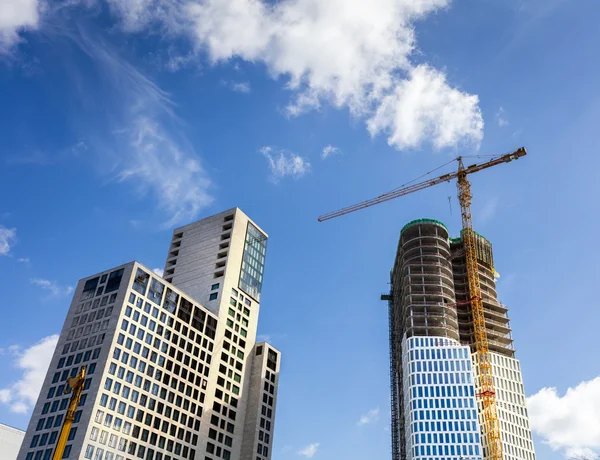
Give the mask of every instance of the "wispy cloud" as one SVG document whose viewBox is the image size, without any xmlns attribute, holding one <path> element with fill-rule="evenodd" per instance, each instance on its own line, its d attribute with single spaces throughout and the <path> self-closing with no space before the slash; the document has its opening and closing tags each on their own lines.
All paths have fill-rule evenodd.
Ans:
<svg viewBox="0 0 600 460">
<path fill-rule="evenodd" d="M 269 146 L 265 146 L 259 150 L 267 160 L 271 174 L 271 180 L 276 183 L 281 179 L 287 176 L 290 176 L 296 179 L 300 178 L 310 172 L 311 166 L 307 160 L 291 152 L 283 150 L 278 150 L 276 153 L 273 148 Z"/>
<path fill-rule="evenodd" d="M 94 77 L 101 81 L 98 112 L 104 110 L 111 115 L 104 118 L 111 122 L 97 123 L 103 117 L 95 117 L 82 127 L 85 144 L 77 144 L 77 152 L 91 151 L 104 156 L 104 162 L 115 165 L 110 171 L 120 182 L 130 184 L 135 187 L 141 197 L 151 196 L 166 217 L 162 223 L 166 228 L 184 221 L 193 220 L 201 210 L 213 201 L 208 191 L 211 183 L 191 143 L 186 135 L 186 125 L 174 112 L 175 104 L 168 93 L 128 62 L 91 32 L 79 29 L 77 33 L 73 33 L 68 36 L 94 64 L 98 72 Z M 88 100 L 91 94 L 98 94 L 98 88 L 88 88 L 87 74 L 74 76 L 80 84 L 79 90 L 83 93 L 82 100 Z"/>
<path fill-rule="evenodd" d="M 581 382 L 577 386 L 568 388 L 564 395 L 560 396 L 556 388 L 544 388 L 527 399 L 531 428 L 539 436 L 554 450 L 563 450 L 566 457 L 574 457 L 580 454 L 600 453 L 600 376 L 592 380 Z"/>
<path fill-rule="evenodd" d="M 160 268 L 155 268 L 151 271 L 160 277 L 163 277 L 164 273 L 164 270 Z"/>
<path fill-rule="evenodd" d="M 58 46 L 74 45 L 92 62 L 91 66 L 82 65 L 83 59 L 72 59 L 64 64 L 69 68 L 73 89 L 81 93 L 80 102 L 85 105 L 73 124 L 81 129 L 79 140 L 73 147 L 54 156 L 40 150 L 14 158 L 14 162 L 47 164 L 68 153 L 72 157 L 89 152 L 101 157 L 97 164 L 106 165 L 112 177 L 121 182 L 133 185 L 141 197 L 152 197 L 163 214 L 162 223 L 166 227 L 195 218 L 201 209 L 213 201 L 208 191 L 210 182 L 191 143 L 186 136 L 186 125 L 174 114 L 175 102 L 155 83 L 123 58 L 102 40 L 99 32 L 70 23 L 67 27 L 45 29 L 45 38 Z M 149 2 L 126 2 L 110 2 L 111 10 L 119 16 L 126 32 L 138 30 L 160 9 L 163 14 L 168 7 L 152 9 Z M 0 31 L 5 42 L 7 30 L 17 33 L 29 24 L 33 28 L 34 22 L 25 20 L 40 12 L 36 0 L 10 0 L 5 8 L 12 12 L 21 26 L 14 28 L 4 23 L 6 15 L 0 17 Z M 68 7 L 47 3 L 46 14 L 60 13 Z M 78 0 L 72 0 L 68 5 L 78 4 Z M 74 53 L 64 53 L 65 60 Z M 85 117 L 86 112 L 94 115 Z"/>
<path fill-rule="evenodd" d="M 49 292 L 50 296 L 54 298 L 59 298 L 67 296 L 73 292 L 74 288 L 71 286 L 63 286 L 59 284 L 55 281 L 45 279 L 35 278 L 30 280 L 31 284 L 33 284 Z"/>
<path fill-rule="evenodd" d="M 250 87 L 250 83 L 246 81 L 247 82 L 232 82 L 231 85 L 231 89 L 236 92 L 245 93 L 250 93 L 251 89 Z"/>
<path fill-rule="evenodd" d="M 28 263 L 30 262 L 30 258 L 28 257 L 24 257 L 20 258 L 16 258 L 17 262 L 22 263 Z"/>
<path fill-rule="evenodd" d="M 19 346 L 10 346 L 9 351 L 15 358 L 14 364 L 21 374 L 18 380 L 4 388 L 0 389 L 0 403 L 8 405 L 12 412 L 21 413 L 26 413 L 30 411 L 38 398 L 50 361 L 58 340 L 59 335 L 52 335 L 42 339 L 41 341 L 25 349 Z"/>
<path fill-rule="evenodd" d="M 317 452 L 320 445 L 320 443 L 312 443 L 307 446 L 299 451 L 298 450 L 298 454 L 307 458 L 312 458 Z"/>
<path fill-rule="evenodd" d="M 504 107 L 500 107 L 495 116 L 496 121 L 499 127 L 504 127 L 509 125 L 509 123 L 507 119 L 506 120 L 505 112 L 503 108 Z"/>
<path fill-rule="evenodd" d="M 10 250 L 16 242 L 16 228 L 8 228 L 0 225 L 0 256 L 5 256 L 9 254 Z"/>
<path fill-rule="evenodd" d="M 327 146 L 323 148 L 321 155 L 322 159 L 326 159 L 330 156 L 332 155 L 341 153 L 338 147 L 335 147 L 331 145 L 327 145 Z"/>
<path fill-rule="evenodd" d="M 80 156 L 85 154 L 89 149 L 87 145 L 84 141 L 80 141 L 73 145 L 70 149 L 70 153 L 74 156 Z"/>
<path fill-rule="evenodd" d="M 376 422 L 379 420 L 379 416 L 380 410 L 379 408 L 374 408 L 376 409 L 369 410 L 366 414 L 362 415 L 357 423 L 357 426 L 362 426 Z"/>
</svg>

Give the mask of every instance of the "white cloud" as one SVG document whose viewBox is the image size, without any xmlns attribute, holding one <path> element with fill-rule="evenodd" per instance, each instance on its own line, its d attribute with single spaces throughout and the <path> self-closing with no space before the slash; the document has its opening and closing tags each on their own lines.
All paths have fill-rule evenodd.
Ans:
<svg viewBox="0 0 600 460">
<path fill-rule="evenodd" d="M 0 256 L 7 255 L 12 247 L 16 241 L 16 228 L 7 228 L 1 225 L 0 226 Z"/>
<path fill-rule="evenodd" d="M 17 262 L 24 263 L 28 263 L 30 262 L 30 258 L 26 257 L 22 258 L 18 258 L 17 261 Z"/>
<path fill-rule="evenodd" d="M 41 4 L 36 0 L 2 0 L 0 6 L 1 10 L 0 15 L 0 54 L 6 53 L 16 44 L 22 40 L 19 33 L 24 30 L 37 28 L 39 24 Z"/>
<path fill-rule="evenodd" d="M 568 388 L 565 394 L 560 396 L 556 388 L 544 388 L 527 400 L 531 426 L 534 432 L 538 435 L 554 450 L 563 450 L 566 456 L 594 453 L 600 454 L 600 376 L 592 380 L 582 382 L 573 388 Z"/>
<path fill-rule="evenodd" d="M 236 92 L 244 93 L 248 93 L 251 91 L 249 82 L 232 82 L 231 87 L 232 90 Z"/>
<path fill-rule="evenodd" d="M 128 32 L 137 32 L 146 26 L 152 19 L 166 13 L 166 9 L 161 8 L 159 4 L 153 0 L 106 0 L 113 12 L 120 17 L 123 29 Z"/>
<path fill-rule="evenodd" d="M 379 415 L 380 411 L 379 408 L 368 410 L 367 414 L 361 416 L 358 422 L 357 421 L 357 426 L 362 426 L 368 424 L 373 423 L 379 420 Z"/>
<path fill-rule="evenodd" d="M 66 296 L 72 293 L 74 289 L 72 286 L 63 286 L 59 285 L 56 281 L 52 281 L 45 279 L 34 278 L 30 280 L 31 283 L 45 290 L 49 291 L 51 297 L 58 298 Z"/>
<path fill-rule="evenodd" d="M 335 147 L 331 145 L 327 145 L 327 146 L 323 148 L 321 156 L 322 156 L 322 159 L 325 159 L 332 155 L 340 153 L 339 147 Z"/>
<path fill-rule="evenodd" d="M 186 62 L 202 54 L 198 50 L 206 50 L 212 63 L 239 60 L 263 64 L 274 78 L 284 77 L 287 88 L 292 92 L 292 99 L 285 110 L 292 116 L 318 108 L 325 102 L 339 108 L 348 108 L 355 117 L 365 118 L 370 134 L 387 133 L 389 144 L 399 149 L 412 148 L 429 141 L 437 148 L 451 147 L 466 141 L 478 145 L 482 138 L 483 122 L 477 97 L 450 86 L 444 73 L 425 64 L 415 65 L 412 57 L 418 53 L 415 29 L 417 23 L 449 5 L 450 0 L 300 0 L 281 0 L 273 3 L 262 0 L 181 0 L 170 2 L 155 0 L 107 0 L 113 13 L 125 32 L 158 31 L 174 44 L 181 35 L 193 42 L 192 50 L 181 50 L 181 60 Z M 78 0 L 87 5 L 94 0 Z M 176 61 L 178 57 L 171 53 L 170 59 Z M 36 0 L 24 0 L 29 4 Z"/>
<path fill-rule="evenodd" d="M 154 268 L 152 271 L 157 275 L 161 277 L 163 277 L 164 273 L 164 270 L 160 268 Z"/>
<path fill-rule="evenodd" d="M 22 374 L 18 380 L 7 387 L 0 390 L 0 403 L 9 405 L 12 412 L 20 413 L 26 413 L 31 410 L 37 399 L 53 353 L 58 340 L 59 335 L 52 335 L 42 339 L 42 340 L 30 347 L 23 349 L 17 346 L 11 347 L 11 351 L 15 357 L 15 365 Z"/>
<path fill-rule="evenodd" d="M 599 460 L 600 458 L 598 452 L 594 452 L 593 450 L 585 448 L 569 448 L 565 450 L 565 458 L 572 460 Z"/>
<path fill-rule="evenodd" d="M 312 443 L 314 444 L 310 444 L 298 452 L 299 455 L 309 458 L 312 458 L 316 453 L 320 445 L 320 443 Z"/>
<path fill-rule="evenodd" d="M 504 127 L 509 125 L 509 123 L 506 118 L 504 109 L 501 106 L 495 116 L 497 123 L 499 127 Z"/>
<path fill-rule="evenodd" d="M 388 144 L 397 148 L 402 149 L 420 146 L 424 140 L 430 139 L 436 149 L 458 145 L 463 139 L 479 144 L 483 136 L 483 119 L 478 104 L 478 97 L 466 94 L 449 86 L 443 73 L 426 65 L 419 65 L 411 70 L 407 79 L 397 83 L 393 92 L 384 96 L 374 115 L 367 122 L 369 131 L 373 136 L 383 131 L 389 134 Z"/>
<path fill-rule="evenodd" d="M 273 182 L 277 182 L 285 176 L 290 176 L 297 179 L 310 172 L 311 166 L 307 160 L 293 153 L 282 150 L 280 150 L 276 154 L 272 147 L 266 146 L 259 151 L 266 157 L 270 169 Z"/>
<path fill-rule="evenodd" d="M 189 0 L 184 3 L 186 12 L 193 24 L 193 32 L 197 45 L 206 49 L 214 63 L 237 57 L 253 62 L 262 60 L 275 77 L 286 76 L 288 88 L 295 92 L 294 99 L 286 109 L 292 116 L 319 107 L 324 101 L 339 107 L 348 107 L 354 115 L 367 118 L 370 133 L 388 132 L 390 144 L 398 148 L 414 147 L 429 139 L 439 148 L 455 145 L 464 140 L 478 144 L 482 137 L 483 123 L 478 104 L 478 98 L 450 87 L 443 73 L 425 65 L 414 66 L 410 59 L 416 48 L 414 27 L 416 22 L 448 5 L 450 0 L 374 0 L 367 2 L 360 0 L 283 0 L 272 4 L 259 0 Z"/>
</svg>

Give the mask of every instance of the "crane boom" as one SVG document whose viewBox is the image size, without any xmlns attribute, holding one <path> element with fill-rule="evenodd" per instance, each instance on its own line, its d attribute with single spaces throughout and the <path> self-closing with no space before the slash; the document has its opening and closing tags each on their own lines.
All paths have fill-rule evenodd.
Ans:
<svg viewBox="0 0 600 460">
<path fill-rule="evenodd" d="M 72 393 L 67 411 L 52 459 L 54 460 L 58 460 L 62 459 L 70 431 L 75 418 L 75 414 L 81 398 L 84 387 L 86 374 L 86 366 L 83 366 L 78 374 L 74 377 L 69 377 L 67 380 L 68 387 L 65 387 L 64 393 L 67 393 L 71 389 Z"/>
<path fill-rule="evenodd" d="M 499 164 L 517 159 L 527 154 L 525 148 L 520 148 L 514 152 L 496 157 L 484 163 L 464 167 L 463 157 L 458 157 L 458 171 L 405 187 L 397 189 L 369 200 L 321 216 L 317 219 L 321 222 L 359 210 L 445 182 L 457 179 L 458 200 L 460 204 L 463 230 L 462 235 L 466 262 L 473 327 L 479 372 L 480 391 L 477 396 L 482 399 L 483 407 L 483 417 L 486 429 L 488 453 L 488 460 L 503 460 L 502 445 L 496 403 L 496 396 L 493 380 L 493 375 L 483 306 L 482 302 L 478 260 L 471 211 L 472 193 L 468 175 Z"/>
<path fill-rule="evenodd" d="M 328 220 L 381 203 L 406 195 L 410 194 L 441 183 L 450 181 L 459 177 L 459 171 L 447 174 L 399 189 L 386 193 L 374 198 L 320 216 L 317 221 L 322 222 Z M 474 164 L 464 169 L 463 173 L 466 175 L 471 174 L 496 165 L 514 160 L 526 155 L 526 148 L 521 148 L 512 153 L 503 155 L 481 164 Z M 461 160 L 460 156 L 457 160 Z"/>
</svg>

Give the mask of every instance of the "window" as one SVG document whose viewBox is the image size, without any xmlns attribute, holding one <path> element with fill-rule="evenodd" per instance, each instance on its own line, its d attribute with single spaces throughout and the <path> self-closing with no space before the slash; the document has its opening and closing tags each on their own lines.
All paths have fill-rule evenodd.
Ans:
<svg viewBox="0 0 600 460">
<path fill-rule="evenodd" d="M 133 285 L 133 289 L 139 293 L 145 295 L 150 275 L 139 268 L 137 270 L 135 279 Z"/>
<path fill-rule="evenodd" d="M 214 292 L 216 293 L 211 293 L 209 297 L 209 301 L 216 300 L 217 300 L 218 296 L 218 293 Z"/>
<path fill-rule="evenodd" d="M 121 269 L 110 273 L 105 289 L 105 293 L 113 292 L 119 289 L 122 278 L 123 277 L 124 269 Z"/>
<path fill-rule="evenodd" d="M 71 445 L 67 445 L 64 450 L 62 458 L 65 459 L 69 458 L 71 451 L 72 447 Z"/>
<path fill-rule="evenodd" d="M 147 297 L 153 302 L 158 305 L 160 305 L 162 301 L 163 294 L 165 289 L 165 285 L 156 279 L 152 279 Z"/>
<path fill-rule="evenodd" d="M 220 283 L 216 283 L 211 286 L 211 291 L 213 291 L 219 289 Z"/>
<path fill-rule="evenodd" d="M 170 288 L 167 288 L 167 291 L 163 307 L 165 309 L 171 313 L 174 313 L 176 309 L 179 298 L 179 295 L 171 290 Z"/>
<path fill-rule="evenodd" d="M 91 298 L 94 297 L 100 278 L 98 277 L 91 279 L 86 281 L 82 293 L 80 300 L 86 300 Z"/>
</svg>

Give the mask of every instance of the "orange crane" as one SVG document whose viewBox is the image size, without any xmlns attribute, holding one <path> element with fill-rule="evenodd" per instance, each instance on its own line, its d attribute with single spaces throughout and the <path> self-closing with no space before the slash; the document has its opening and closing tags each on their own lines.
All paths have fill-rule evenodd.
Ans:
<svg viewBox="0 0 600 460">
<path fill-rule="evenodd" d="M 504 163 L 519 159 L 527 154 L 525 148 L 519 148 L 515 152 L 495 157 L 484 163 L 464 167 L 463 157 L 456 158 L 458 165 L 457 171 L 415 184 L 400 188 L 366 201 L 318 217 L 319 223 L 328 220 L 439 184 L 457 179 L 458 198 L 461 210 L 463 231 L 462 236 L 464 244 L 471 306 L 474 328 L 475 342 L 479 366 L 479 379 L 481 391 L 477 396 L 481 398 L 483 405 L 483 416 L 486 428 L 489 460 L 503 460 L 502 445 L 501 440 L 492 370 L 482 301 L 474 232 L 472 222 L 471 206 L 472 198 L 471 185 L 467 177 L 470 174 Z"/>
<path fill-rule="evenodd" d="M 74 377 L 70 377 L 67 379 L 68 387 L 65 388 L 64 393 L 67 394 L 70 388 L 72 390 L 72 394 L 63 425 L 61 429 L 57 444 L 53 455 L 52 460 L 60 460 L 62 459 L 70 431 L 75 418 L 75 414 L 81 398 L 82 393 L 84 388 L 86 372 L 86 366 L 83 366 L 80 371 L 79 374 Z"/>
</svg>

